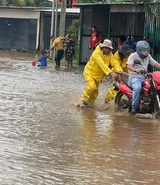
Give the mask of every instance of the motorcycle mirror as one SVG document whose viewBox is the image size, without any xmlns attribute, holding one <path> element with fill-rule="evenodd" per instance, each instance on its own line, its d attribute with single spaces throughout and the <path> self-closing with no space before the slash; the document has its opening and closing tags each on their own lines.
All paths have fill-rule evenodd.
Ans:
<svg viewBox="0 0 160 185">
<path fill-rule="evenodd" d="M 134 64 L 138 64 L 141 65 L 141 64 L 140 60 L 134 60 Z"/>
</svg>

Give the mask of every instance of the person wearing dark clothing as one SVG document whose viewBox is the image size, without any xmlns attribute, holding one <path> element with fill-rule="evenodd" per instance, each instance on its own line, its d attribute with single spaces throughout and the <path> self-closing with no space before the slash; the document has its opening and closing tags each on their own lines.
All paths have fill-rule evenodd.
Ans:
<svg viewBox="0 0 160 185">
<path fill-rule="evenodd" d="M 123 43 L 129 45 L 131 49 L 135 51 L 135 47 L 134 43 L 131 39 L 131 36 L 128 36 L 126 41 Z"/>
<path fill-rule="evenodd" d="M 152 57 L 153 57 L 159 53 L 160 53 L 160 49 L 154 44 L 154 48 L 153 45 L 153 43 L 148 36 L 144 36 L 143 41 L 144 39 L 147 43 L 148 41 L 148 45 L 149 44 L 151 49 L 151 53 L 150 53 Z"/>
<path fill-rule="evenodd" d="M 158 47 L 156 45 L 153 45 L 153 43 L 148 36 L 144 36 L 143 40 L 144 40 L 149 44 L 150 48 L 150 53 L 152 57 L 156 56 L 159 52 L 160 54 L 160 51 Z M 152 67 L 149 63 L 148 67 L 148 71 L 151 72 L 153 71 L 153 65 Z M 154 48 L 152 47 L 154 46 Z"/>
<path fill-rule="evenodd" d="M 69 34 L 66 35 L 66 40 L 64 41 L 66 45 L 65 52 L 65 57 L 67 64 L 67 68 L 72 67 L 73 58 L 75 53 L 75 45 L 73 40 Z"/>
<path fill-rule="evenodd" d="M 131 35 L 131 40 L 133 43 L 133 49 L 132 47 L 133 51 L 136 51 L 136 45 L 138 41 L 137 40 L 135 35 Z"/>
</svg>

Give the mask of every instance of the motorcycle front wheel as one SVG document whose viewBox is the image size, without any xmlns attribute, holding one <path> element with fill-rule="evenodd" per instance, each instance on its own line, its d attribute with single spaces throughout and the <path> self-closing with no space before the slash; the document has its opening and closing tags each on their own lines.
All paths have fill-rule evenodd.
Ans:
<svg viewBox="0 0 160 185">
<path fill-rule="evenodd" d="M 115 107 L 116 111 L 117 111 L 124 112 L 122 111 L 130 112 L 131 110 L 131 99 L 124 94 L 123 92 L 119 91 L 116 96 L 115 99 Z"/>
</svg>

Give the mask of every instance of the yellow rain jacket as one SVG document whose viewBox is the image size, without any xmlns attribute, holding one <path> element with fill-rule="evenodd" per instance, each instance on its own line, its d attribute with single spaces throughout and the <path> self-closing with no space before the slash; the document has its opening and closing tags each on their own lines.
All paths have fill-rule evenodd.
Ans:
<svg viewBox="0 0 160 185">
<path fill-rule="evenodd" d="M 92 106 L 98 95 L 98 91 L 99 83 L 100 82 L 103 80 L 104 76 L 109 74 L 111 71 L 110 67 L 112 58 L 113 58 L 113 54 L 111 53 L 108 55 L 104 55 L 102 50 L 101 50 L 100 46 L 97 46 L 90 58 L 84 69 L 84 77 L 87 83 L 87 86 L 82 96 L 82 101 L 85 102 L 86 102 Z"/>
<path fill-rule="evenodd" d="M 52 47 L 55 47 L 57 51 L 58 50 L 63 50 L 64 48 L 63 43 L 63 39 L 64 41 L 65 37 L 59 37 L 55 38 L 55 40 L 53 42 Z"/>
<path fill-rule="evenodd" d="M 125 58 L 123 58 L 123 62 L 121 59 L 119 55 L 118 50 L 113 56 L 112 65 L 111 63 L 112 67 L 112 71 L 115 72 L 117 72 L 122 71 L 128 73 L 129 72 L 126 66 L 127 61 L 129 56 Z"/>
<path fill-rule="evenodd" d="M 106 74 L 107 76 L 111 71 L 112 70 L 108 67 L 111 65 L 111 61 L 113 57 L 113 54 L 111 53 L 108 55 L 104 55 L 102 49 L 101 51 L 100 46 L 97 46 L 90 58 L 90 59 L 86 65 L 84 71 L 84 75 L 89 75 L 94 78 L 96 82 L 98 82 L 102 81 L 102 80 Z"/>
<path fill-rule="evenodd" d="M 122 71 L 128 73 L 129 71 L 126 66 L 127 61 L 129 56 L 125 58 L 123 58 L 123 62 L 121 59 L 119 55 L 118 50 L 113 56 L 112 65 L 111 63 L 112 68 L 112 72 L 118 72 Z M 105 97 L 105 101 L 108 102 L 113 99 L 114 99 L 115 95 L 116 97 L 117 91 L 114 90 L 114 86 L 110 88 L 107 93 Z"/>
</svg>

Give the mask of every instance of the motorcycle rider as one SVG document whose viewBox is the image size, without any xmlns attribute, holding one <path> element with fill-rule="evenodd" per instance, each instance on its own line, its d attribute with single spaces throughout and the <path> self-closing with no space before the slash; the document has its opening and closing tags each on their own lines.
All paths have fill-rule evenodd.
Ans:
<svg viewBox="0 0 160 185">
<path fill-rule="evenodd" d="M 147 71 L 148 65 L 156 66 L 159 70 L 160 68 L 160 64 L 151 57 L 150 52 L 150 48 L 149 44 L 145 41 L 138 41 L 137 45 L 136 46 L 136 52 L 132 53 L 129 57 L 127 63 L 127 67 L 130 71 L 129 74 L 129 78 L 128 85 L 133 89 L 132 106 L 131 113 L 135 114 L 136 113 L 137 113 L 139 106 L 139 99 L 140 93 L 142 89 L 142 84 L 144 80 L 145 77 L 141 74 L 142 69 L 143 70 Z M 136 59 L 139 63 L 139 65 L 136 61 L 135 63 Z"/>
</svg>

